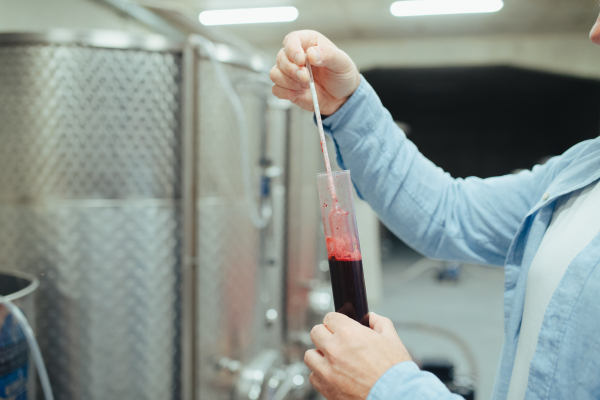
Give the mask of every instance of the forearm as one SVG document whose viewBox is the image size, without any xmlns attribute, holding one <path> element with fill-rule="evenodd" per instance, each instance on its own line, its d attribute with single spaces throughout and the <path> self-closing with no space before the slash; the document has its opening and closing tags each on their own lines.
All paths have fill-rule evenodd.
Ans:
<svg viewBox="0 0 600 400">
<path fill-rule="evenodd" d="M 333 137 L 340 166 L 351 170 L 353 181 L 361 197 L 368 201 L 386 225 L 405 242 L 422 253 L 430 257 L 502 265 L 510 243 L 522 219 L 531 206 L 531 190 L 528 186 L 534 178 L 530 172 L 518 178 L 507 177 L 484 180 L 476 178 L 454 179 L 424 157 L 397 126 L 372 89 L 364 80 L 347 103 L 335 114 L 323 121 L 326 131 Z"/>
<path fill-rule="evenodd" d="M 371 390 L 367 400 L 394 400 L 409 399 L 432 400 L 458 400 L 463 399 L 461 396 L 451 393 L 439 379 L 429 372 L 420 371 L 414 362 L 407 361 L 396 365 L 388 370 L 376 383 Z"/>
</svg>

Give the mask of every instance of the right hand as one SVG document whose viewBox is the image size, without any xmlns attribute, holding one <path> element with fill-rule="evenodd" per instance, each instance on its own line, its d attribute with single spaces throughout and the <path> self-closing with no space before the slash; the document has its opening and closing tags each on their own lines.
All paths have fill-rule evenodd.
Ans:
<svg viewBox="0 0 600 400">
<path fill-rule="evenodd" d="M 333 312 L 326 315 L 322 325 L 318 325 L 313 328 L 310 334 L 316 349 L 308 350 L 305 354 L 305 363 L 311 371 L 309 378 L 310 383 L 328 400 L 363 400 L 367 398 L 372 388 L 382 375 L 390 368 L 399 363 L 412 360 L 390 320 L 374 313 L 369 313 L 369 319 L 370 329 L 342 314 Z"/>
<path fill-rule="evenodd" d="M 287 35 L 283 41 L 284 46 L 277 55 L 277 63 L 270 72 L 270 78 L 275 84 L 272 89 L 273 94 L 279 98 L 289 100 L 305 110 L 314 111 L 309 85 L 309 74 L 305 64 L 305 52 L 308 56 L 308 61 L 311 65 L 321 113 L 322 115 L 331 115 L 343 105 L 358 87 L 361 79 L 358 70 L 348 55 L 337 47 L 328 39 L 320 33 L 310 30 L 294 31 Z"/>
</svg>

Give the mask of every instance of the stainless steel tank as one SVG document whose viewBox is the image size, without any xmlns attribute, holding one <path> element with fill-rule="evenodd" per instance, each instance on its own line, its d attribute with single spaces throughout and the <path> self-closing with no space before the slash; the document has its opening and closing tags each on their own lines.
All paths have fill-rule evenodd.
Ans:
<svg viewBox="0 0 600 400">
<path fill-rule="evenodd" d="M 139 38 L 113 33 L 80 34 L 67 31 L 57 31 L 44 35 L 0 35 L 0 263 L 36 275 L 41 283 L 37 301 L 37 327 L 41 346 L 57 399 L 137 398 L 141 399 L 176 398 L 180 390 L 181 285 L 182 97 L 182 52 L 160 37 Z"/>
<path fill-rule="evenodd" d="M 36 275 L 41 283 L 37 301 L 37 331 L 57 399 L 254 399 L 288 395 L 284 387 L 292 375 L 305 373 L 287 352 L 288 331 L 301 329 L 309 272 L 298 275 L 298 270 L 314 268 L 315 229 L 318 225 L 316 186 L 308 190 L 302 172 L 306 152 L 289 133 L 310 118 L 291 110 L 268 94 L 270 90 L 261 59 L 226 46 L 217 46 L 216 55 L 242 101 L 249 128 L 248 147 L 241 146 L 235 116 L 202 43 L 191 38 L 185 43 L 173 43 L 160 36 L 104 32 L 56 30 L 43 34 L 0 34 L 0 264 Z M 271 217 L 266 228 L 255 227 L 250 217 L 248 197 L 241 170 L 249 169 L 254 191 L 252 204 Z M 306 259 L 301 268 L 287 266 L 302 254 Z M 309 225 L 289 216 L 302 211 Z M 287 305 L 300 292 L 297 306 Z M 249 163 L 242 161 L 246 151 Z"/>
<path fill-rule="evenodd" d="M 199 47 L 200 56 L 197 68 L 199 141 L 198 139 L 197 220 L 196 328 L 194 333 L 197 338 L 195 377 L 196 396 L 201 399 L 264 398 L 268 375 L 283 363 L 282 309 L 283 261 L 284 196 L 285 192 L 283 170 L 285 159 L 286 131 L 285 110 L 272 97 L 267 77 L 237 63 L 250 57 L 236 58 L 237 54 L 228 50 L 222 52 L 224 61 L 228 56 L 230 63 L 224 66 L 233 86 L 243 102 L 248 120 L 249 148 L 245 148 L 237 132 L 237 121 L 229 100 L 222 89 L 212 64 L 206 57 L 204 49 Z M 241 170 L 249 167 L 254 178 L 263 180 L 260 190 L 256 184 L 254 207 L 263 206 L 269 208 L 272 215 L 269 225 L 263 229 L 258 229 L 251 220 Z M 249 151 L 251 166 L 244 165 L 241 152 Z M 264 376 L 256 381 L 241 378 L 259 373 Z"/>
</svg>

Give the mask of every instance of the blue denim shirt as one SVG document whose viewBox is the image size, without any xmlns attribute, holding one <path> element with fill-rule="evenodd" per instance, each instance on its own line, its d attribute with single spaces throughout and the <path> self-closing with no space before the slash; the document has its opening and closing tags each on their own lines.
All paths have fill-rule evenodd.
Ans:
<svg viewBox="0 0 600 400">
<path fill-rule="evenodd" d="M 350 171 L 359 196 L 367 200 L 386 225 L 405 242 L 423 254 L 433 258 L 505 266 L 504 314 L 505 320 L 505 342 L 493 395 L 494 400 L 506 399 L 515 357 L 522 318 L 528 269 L 550 221 L 558 198 L 600 179 L 600 138 L 580 143 L 541 166 L 513 175 L 483 179 L 477 178 L 455 179 L 425 158 L 397 126 L 364 77 L 358 89 L 338 111 L 324 120 L 325 131 L 334 139 L 339 166 Z M 525 399 L 600 399 L 600 233 L 572 262 L 552 297 L 544 317 L 530 371 Z M 389 369 L 372 388 L 368 400 L 430 399 L 459 399 L 431 374 L 419 370 L 414 362 L 403 362 Z"/>
</svg>

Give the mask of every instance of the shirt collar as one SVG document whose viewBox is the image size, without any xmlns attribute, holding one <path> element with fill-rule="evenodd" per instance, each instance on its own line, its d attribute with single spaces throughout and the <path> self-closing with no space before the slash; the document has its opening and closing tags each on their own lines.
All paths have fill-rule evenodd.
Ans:
<svg viewBox="0 0 600 400">
<path fill-rule="evenodd" d="M 559 172 L 538 202 L 529 213 L 528 216 L 533 214 L 543 207 L 553 202 L 559 197 L 584 187 L 600 179 L 600 136 L 590 142 L 585 148 L 570 161 L 568 166 Z"/>
</svg>

